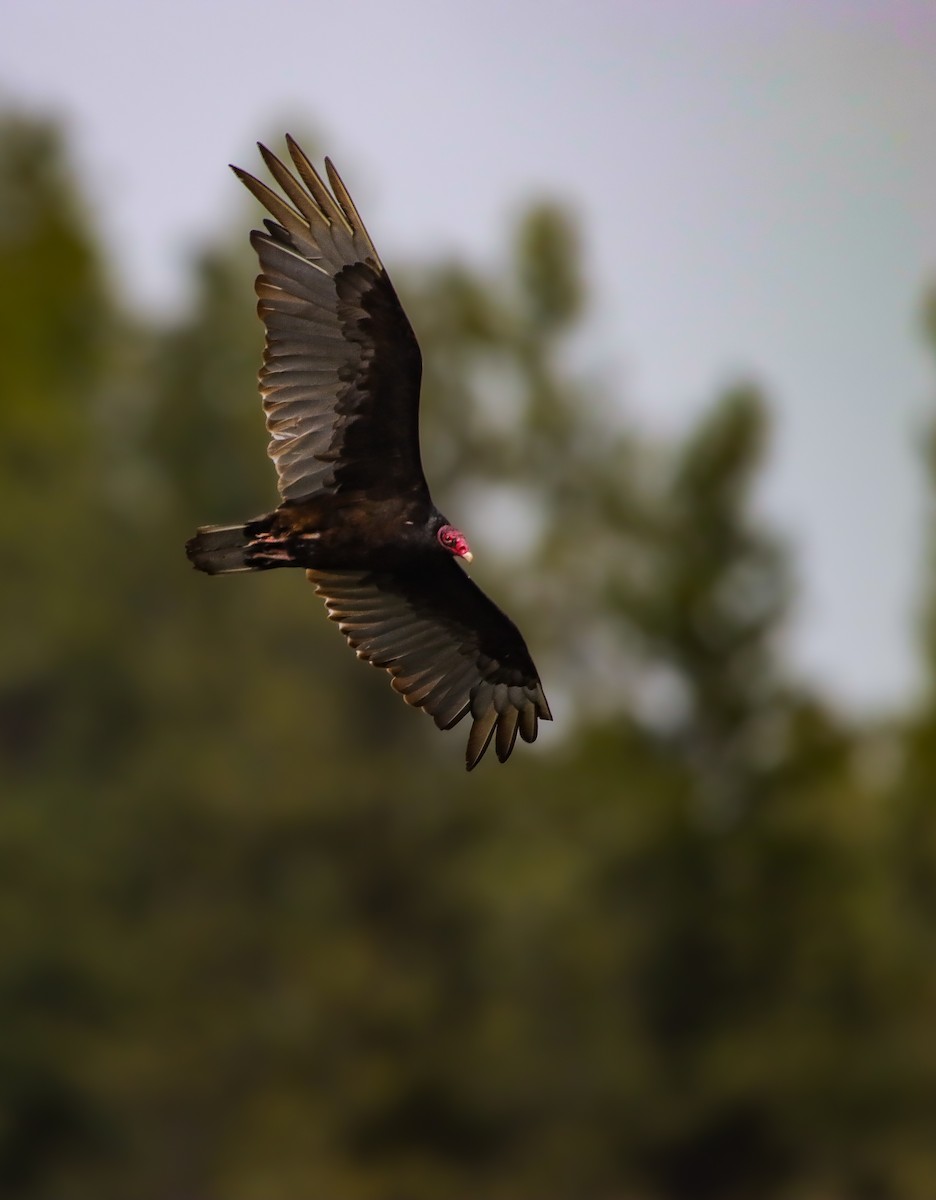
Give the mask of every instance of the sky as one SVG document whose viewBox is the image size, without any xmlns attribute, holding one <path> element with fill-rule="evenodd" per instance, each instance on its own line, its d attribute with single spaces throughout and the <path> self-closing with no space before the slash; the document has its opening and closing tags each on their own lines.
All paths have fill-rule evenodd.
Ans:
<svg viewBox="0 0 936 1200">
<path fill-rule="evenodd" d="M 504 252 L 511 222 L 531 198 L 547 195 L 567 203 L 579 217 L 593 297 L 587 346 L 591 368 L 608 376 L 638 427 L 667 433 L 683 430 L 730 381 L 753 378 L 765 387 L 777 418 L 773 452 L 757 503 L 795 548 L 801 591 L 789 642 L 801 674 L 860 712 L 904 704 L 920 682 L 912 626 L 921 583 L 926 507 L 919 437 L 936 409 L 936 372 L 918 331 L 921 296 L 936 279 L 936 5 L 930 0 L 504 0 L 357 0 L 352 5 L 289 0 L 163 0 L 158 6 L 99 0 L 7 0 L 0 43 L 0 101 L 59 115 L 66 121 L 88 193 L 126 292 L 139 306 L 166 313 L 184 301 L 191 252 L 208 238 L 228 233 L 247 210 L 226 163 L 258 168 L 253 142 L 283 130 L 311 134 L 338 165 L 387 264 L 456 255 L 491 267 Z"/>
</svg>

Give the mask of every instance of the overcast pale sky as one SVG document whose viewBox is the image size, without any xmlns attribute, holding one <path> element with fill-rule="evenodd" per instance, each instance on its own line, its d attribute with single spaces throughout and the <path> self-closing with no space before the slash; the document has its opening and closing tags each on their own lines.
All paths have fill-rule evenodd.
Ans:
<svg viewBox="0 0 936 1200">
<path fill-rule="evenodd" d="M 140 303 L 167 309 L 184 294 L 188 251 L 216 229 L 227 230 L 244 203 L 225 163 L 257 164 L 252 142 L 284 126 L 316 131 L 341 170 L 387 263 L 450 252 L 494 263 L 504 244 L 505 224 L 527 198 L 547 192 L 568 201 L 580 215 L 595 296 L 591 342 L 601 368 L 620 372 L 622 400 L 643 426 L 678 429 L 729 379 L 751 375 L 766 385 L 777 412 L 777 436 L 762 505 L 796 543 L 804 587 L 792 639 L 798 664 L 844 699 L 865 709 L 900 702 L 917 680 L 910 626 L 922 555 L 924 492 L 916 441 L 929 412 L 936 415 L 936 376 L 916 330 L 921 293 L 936 277 L 936 5 L 930 0 L 596 0 L 590 2 L 375 0 L 325 4 L 310 0 L 164 0 L 157 5 L 97 0 L 7 0 L 0 43 L 0 99 L 58 112 L 68 120 L 101 226 L 108 230 L 127 291 Z"/>
</svg>

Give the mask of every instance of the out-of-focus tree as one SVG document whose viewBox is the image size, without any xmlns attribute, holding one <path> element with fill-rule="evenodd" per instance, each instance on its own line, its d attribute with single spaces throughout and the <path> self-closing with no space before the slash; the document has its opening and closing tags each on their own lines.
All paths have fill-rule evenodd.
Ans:
<svg viewBox="0 0 936 1200">
<path fill-rule="evenodd" d="M 716 819 L 732 816 L 756 803 L 778 750 L 785 714 L 776 645 L 790 591 L 786 557 L 775 536 L 765 532 L 751 512 L 751 488 L 761 464 L 766 418 L 764 403 L 755 389 L 739 387 L 725 396 L 679 451 L 664 483 L 659 526 L 654 530 L 653 561 L 644 585 L 632 593 L 624 585 L 617 599 L 639 628 L 647 660 L 658 673 L 660 713 L 650 714 L 696 776 Z"/>
<path fill-rule="evenodd" d="M 57 127 L 16 114 L 0 117 L 0 321 L 5 335 L 0 365 L 0 556 L 3 562 L 0 592 L 0 829 L 0 921 L 4 947 L 0 989 L 0 1192 L 25 1195 L 53 1160 L 94 1140 L 96 1115 L 80 1071 L 80 1028 L 95 1018 L 107 989 L 85 957 L 88 929 L 71 920 L 65 896 L 84 872 L 75 844 L 79 823 L 67 806 L 68 792 L 83 793 L 75 774 L 108 749 L 112 730 L 100 718 L 121 722 L 119 681 L 104 653 L 111 606 L 93 602 L 106 568 L 100 445 L 97 436 L 114 330 L 114 309 L 97 240 L 85 215 Z"/>
<path fill-rule="evenodd" d="M 63 580 L 88 581 L 95 568 L 82 549 L 81 524 L 95 511 L 98 454 L 95 438 L 102 372 L 113 324 L 101 259 L 71 179 L 56 127 L 10 114 L 0 120 L 0 279 L 0 322 L 4 331 L 4 349 L 0 359 L 0 472 L 3 502 L 0 506 L 0 542 L 4 563 L 0 619 L 0 650 L 6 668 L 2 682 L 9 757 L 17 760 L 47 751 L 51 726 L 61 734 L 68 721 L 57 696 L 64 672 L 62 659 L 80 654 L 80 622 L 96 619 L 94 612 L 76 614 Z"/>
</svg>

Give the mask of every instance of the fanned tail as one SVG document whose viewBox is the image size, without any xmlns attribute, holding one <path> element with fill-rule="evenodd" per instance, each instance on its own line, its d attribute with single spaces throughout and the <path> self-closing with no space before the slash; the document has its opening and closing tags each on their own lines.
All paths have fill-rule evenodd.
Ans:
<svg viewBox="0 0 936 1200">
<path fill-rule="evenodd" d="M 199 528 L 195 536 L 186 543 L 186 553 L 195 568 L 211 575 L 254 571 L 295 565 L 293 551 L 286 541 L 276 538 L 269 533 L 271 517 L 263 517 L 242 524 L 222 526 L 208 526 Z"/>
<path fill-rule="evenodd" d="M 187 556 L 196 568 L 209 574 L 218 574 L 248 571 L 255 569 L 247 562 L 246 552 L 251 540 L 244 524 L 228 526 L 213 526 L 201 528 L 186 544 Z"/>
</svg>

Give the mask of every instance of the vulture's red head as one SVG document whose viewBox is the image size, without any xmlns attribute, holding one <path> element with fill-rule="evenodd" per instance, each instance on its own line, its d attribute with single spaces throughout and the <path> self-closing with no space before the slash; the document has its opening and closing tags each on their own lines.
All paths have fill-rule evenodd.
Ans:
<svg viewBox="0 0 936 1200">
<path fill-rule="evenodd" d="M 473 557 L 466 538 L 460 531 L 451 525 L 445 524 L 438 530 L 437 538 L 441 546 L 455 556 L 464 558 L 466 562 L 471 564 Z"/>
</svg>

